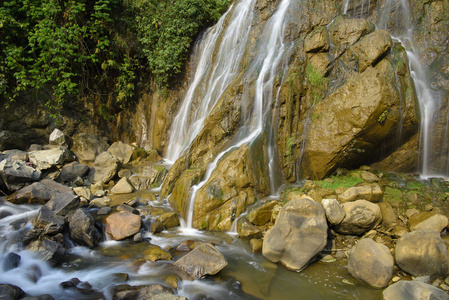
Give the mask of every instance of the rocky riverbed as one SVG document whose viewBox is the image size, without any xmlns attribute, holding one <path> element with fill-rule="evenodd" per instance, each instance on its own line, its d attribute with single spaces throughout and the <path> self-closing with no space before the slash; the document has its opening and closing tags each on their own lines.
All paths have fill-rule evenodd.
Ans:
<svg viewBox="0 0 449 300">
<path fill-rule="evenodd" d="M 0 207 L 1 253 L 4 274 L 0 276 L 0 295 L 17 300 L 32 296 L 36 299 L 60 299 L 69 297 L 83 299 L 214 299 L 231 297 L 245 299 L 276 299 L 303 294 L 305 299 L 320 297 L 340 299 L 377 299 L 381 293 L 384 299 L 417 299 L 423 295 L 431 295 L 429 299 L 449 299 L 449 255 L 448 250 L 449 182 L 439 178 L 424 180 L 413 174 L 386 173 L 368 166 L 353 171 L 339 170 L 335 175 L 321 181 L 305 181 L 281 188 L 277 195 L 260 199 L 254 204 L 246 207 L 244 213 L 233 216 L 232 233 L 204 232 L 185 227 L 184 222 L 159 192 L 168 168 L 156 153 L 119 142 L 110 145 L 105 139 L 83 134 L 70 137 L 55 129 L 47 146 L 32 145 L 28 151 L 8 150 L 0 153 L 0 171 L 3 196 Z M 50 284 L 45 282 L 52 274 L 59 277 Z"/>
</svg>

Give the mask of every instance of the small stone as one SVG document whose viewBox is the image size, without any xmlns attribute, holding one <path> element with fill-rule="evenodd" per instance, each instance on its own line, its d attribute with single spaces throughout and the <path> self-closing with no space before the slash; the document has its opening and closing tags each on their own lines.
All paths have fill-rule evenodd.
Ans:
<svg viewBox="0 0 449 300">
<path fill-rule="evenodd" d="M 132 185 L 129 181 L 128 178 L 124 177 L 125 178 L 121 178 L 117 183 L 111 190 L 112 193 L 115 194 L 126 194 L 131 193 L 134 191 L 134 187 Z"/>
<path fill-rule="evenodd" d="M 142 235 L 143 234 L 139 232 L 139 234 L 138 232 L 135 236 L 134 234 L 133 241 L 136 242 L 141 242 L 143 240 Z"/>
<path fill-rule="evenodd" d="M 82 186 L 84 185 L 84 181 L 81 177 L 77 177 L 73 182 L 74 184 L 78 186 Z"/>
<path fill-rule="evenodd" d="M 150 231 L 152 234 L 156 234 L 162 232 L 164 229 L 164 227 L 161 222 L 160 222 L 156 220 L 157 221 L 152 222 L 151 226 Z"/>
<path fill-rule="evenodd" d="M 408 218 L 410 218 L 414 215 L 419 213 L 419 211 L 415 208 L 410 208 L 412 209 L 408 209 L 406 212 L 407 219 Z"/>
<path fill-rule="evenodd" d="M 174 289 L 177 289 L 178 287 L 178 278 L 174 275 L 170 275 L 166 277 L 165 282 L 166 283 L 171 287 Z"/>
<path fill-rule="evenodd" d="M 347 259 L 348 257 L 345 251 L 336 251 L 335 256 L 338 259 Z"/>
<path fill-rule="evenodd" d="M 103 207 L 102 207 L 98 210 L 97 215 L 107 215 L 113 210 L 109 207 L 105 206 Z"/>
<path fill-rule="evenodd" d="M 434 209 L 433 205 L 429 204 L 426 204 L 424 210 L 427 212 L 429 212 L 433 210 Z"/>
<path fill-rule="evenodd" d="M 252 253 L 257 253 L 262 251 L 262 247 L 263 243 L 261 239 L 251 239 L 249 243 Z"/>
<path fill-rule="evenodd" d="M 396 276 L 392 278 L 392 282 L 395 283 L 401 280 L 401 278 L 397 276 Z"/>
<path fill-rule="evenodd" d="M 111 199 L 107 197 L 103 197 L 101 198 L 97 198 L 93 199 L 90 203 L 91 206 L 103 207 L 108 206 L 108 205 L 111 201 Z"/>
<path fill-rule="evenodd" d="M 139 214 L 138 210 L 137 210 L 134 208 L 125 204 L 122 204 L 117 206 L 117 211 L 127 211 L 137 215 Z"/>
<path fill-rule="evenodd" d="M 154 262 L 157 260 L 171 260 L 172 258 L 171 254 L 164 250 L 159 247 L 159 246 L 154 245 L 152 246 L 144 252 L 144 258 L 149 261 Z"/>
</svg>

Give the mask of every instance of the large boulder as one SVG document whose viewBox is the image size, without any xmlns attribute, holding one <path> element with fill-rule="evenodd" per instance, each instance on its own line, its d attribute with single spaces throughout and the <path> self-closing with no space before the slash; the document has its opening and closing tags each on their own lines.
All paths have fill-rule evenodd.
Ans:
<svg viewBox="0 0 449 300">
<path fill-rule="evenodd" d="M 448 218 L 441 214 L 437 214 L 433 212 L 421 212 L 410 217 L 407 224 L 410 230 L 411 231 L 415 231 L 421 229 L 429 229 L 434 231 L 439 234 L 444 229 L 448 226 Z"/>
<path fill-rule="evenodd" d="M 129 178 L 130 183 L 138 190 L 149 189 L 153 188 L 158 187 L 162 184 L 167 173 L 167 171 L 164 167 L 142 166 L 132 170 L 132 174 Z"/>
<path fill-rule="evenodd" d="M 89 164 L 94 162 L 96 157 L 101 153 L 108 150 L 109 146 L 108 143 L 94 135 L 92 135 L 81 133 L 82 134 L 77 134 L 72 137 L 73 141 L 73 145 L 71 150 L 77 157 L 79 161 L 84 163 Z"/>
<path fill-rule="evenodd" d="M 323 207 L 318 203 L 307 197 L 302 197 L 304 198 L 291 200 L 283 207 L 275 224 L 265 235 L 263 243 L 263 254 L 269 261 L 281 263 L 291 270 L 300 270 L 306 266 L 312 258 L 322 251 L 326 244 L 327 240 L 327 232 L 328 228 L 325 213 Z"/>
<path fill-rule="evenodd" d="M 83 209 L 79 208 L 70 216 L 69 221 L 69 225 L 70 235 L 73 240 L 79 244 L 91 248 L 95 247 L 99 243 L 101 236 L 99 232 L 95 227 L 95 221 L 90 213 L 89 213 Z"/>
<path fill-rule="evenodd" d="M 415 280 L 411 281 L 407 281 L 403 280 L 396 283 L 390 286 L 383 291 L 382 296 L 384 300 L 408 300 L 412 299 L 433 300 L 449 300 L 449 295 L 442 290 L 429 284 Z"/>
<path fill-rule="evenodd" d="M 59 192 L 51 188 L 40 182 L 36 182 L 32 184 L 19 190 L 15 193 L 11 195 L 7 198 L 8 201 L 15 204 L 45 204 L 53 197 Z"/>
<path fill-rule="evenodd" d="M 70 153 L 68 149 L 63 147 L 57 147 L 47 150 L 35 151 L 29 153 L 29 159 L 31 163 L 41 170 L 45 170 L 56 166 L 61 165 L 65 162 L 70 161 L 72 158 Z"/>
<path fill-rule="evenodd" d="M 383 192 L 378 184 L 365 184 L 363 185 L 351 187 L 347 189 L 342 193 L 338 197 L 339 201 L 343 203 L 358 200 L 365 200 L 376 203 L 382 201 L 383 197 Z"/>
<path fill-rule="evenodd" d="M 41 178 L 42 174 L 40 170 L 34 168 L 28 165 L 22 161 L 17 161 L 11 158 L 6 158 L 0 162 L 0 175 L 2 180 L 7 187 L 11 191 L 15 191 L 23 187 L 27 184 L 33 181 L 37 181 Z"/>
<path fill-rule="evenodd" d="M 106 151 L 96 157 L 95 161 L 90 171 L 89 176 L 91 182 L 96 183 L 106 183 L 110 181 L 117 173 L 119 166 L 119 160 L 110 153 Z"/>
<path fill-rule="evenodd" d="M 447 276 L 449 272 L 449 255 L 448 250 L 444 242 L 441 238 L 439 234 L 434 231 L 427 229 L 421 229 L 403 235 L 397 242 L 395 250 L 395 261 L 400 268 L 416 277 L 428 275 Z"/>
<path fill-rule="evenodd" d="M 356 200 L 358 201 L 343 203 L 342 206 L 346 214 L 342 222 L 335 227 L 336 231 L 342 234 L 360 235 L 374 228 L 381 223 L 382 219 L 382 215 L 380 209 L 378 205 L 365 200 Z"/>
<path fill-rule="evenodd" d="M 16 300 L 21 299 L 25 296 L 25 292 L 19 287 L 14 285 L 6 284 L 0 284 L 0 299 L 7 299 Z"/>
<path fill-rule="evenodd" d="M 393 274 L 394 260 L 388 248 L 384 245 L 377 243 L 370 239 L 365 238 L 358 241 L 358 242 L 350 251 L 348 263 L 348 271 L 352 276 L 365 282 L 371 286 L 378 288 L 386 287 L 391 279 Z"/>
<path fill-rule="evenodd" d="M 49 144 L 52 145 L 61 146 L 69 148 L 72 146 L 72 139 L 66 134 L 62 131 L 56 128 L 56 129 L 53 130 L 49 137 Z"/>
<path fill-rule="evenodd" d="M 133 154 L 134 148 L 131 146 L 120 141 L 114 143 L 108 148 L 108 152 L 109 152 L 113 155 L 119 160 L 121 164 L 126 164 L 130 161 Z"/>
<path fill-rule="evenodd" d="M 206 275 L 215 275 L 225 267 L 227 266 L 227 262 L 223 255 L 212 245 L 208 243 L 206 243 L 196 247 L 194 250 L 193 250 L 174 263 L 174 267 L 175 266 L 184 272 L 192 279 L 199 279 Z"/>
<path fill-rule="evenodd" d="M 141 217 L 130 212 L 124 211 L 121 212 L 115 213 L 108 216 L 105 220 L 105 231 L 112 236 L 113 239 L 117 240 L 121 240 L 126 238 L 132 236 L 140 231 L 141 225 Z"/>
<path fill-rule="evenodd" d="M 60 216 L 55 214 L 51 209 L 46 206 L 42 206 L 39 210 L 38 214 L 33 223 L 34 228 L 42 230 L 43 233 L 47 235 L 55 235 L 58 233 L 62 232 L 65 224 L 65 219 Z"/>
<path fill-rule="evenodd" d="M 60 216 L 65 217 L 69 215 L 75 211 L 79 206 L 80 202 L 80 200 L 78 196 L 73 194 L 74 193 L 57 193 L 51 200 L 46 203 L 46 206 L 51 209 L 54 213 Z"/>
<path fill-rule="evenodd" d="M 59 179 L 63 182 L 74 181 L 79 177 L 81 178 L 87 175 L 90 169 L 87 165 L 82 163 L 76 162 L 71 162 L 73 163 L 66 164 L 62 169 L 59 175 Z"/>
<path fill-rule="evenodd" d="M 336 199 L 323 199 L 321 202 L 326 214 L 326 216 L 330 224 L 335 225 L 337 225 L 341 223 L 344 218 L 346 214 L 346 213 L 340 204 Z"/>
</svg>

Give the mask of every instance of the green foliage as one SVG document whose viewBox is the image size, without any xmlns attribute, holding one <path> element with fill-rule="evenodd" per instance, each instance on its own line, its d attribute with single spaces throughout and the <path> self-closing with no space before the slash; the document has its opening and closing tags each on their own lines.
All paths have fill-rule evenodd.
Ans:
<svg viewBox="0 0 449 300">
<path fill-rule="evenodd" d="M 320 71 L 316 70 L 312 64 L 308 62 L 306 69 L 306 73 L 308 80 L 310 83 L 312 87 L 312 91 L 314 100 L 313 105 L 314 105 L 319 102 L 318 101 L 322 99 L 325 93 L 326 88 L 327 84 L 327 78 L 326 78 L 322 75 Z"/>
<path fill-rule="evenodd" d="M 318 181 L 316 182 L 321 188 L 334 190 L 340 187 L 348 188 L 354 186 L 359 183 L 363 182 L 363 180 L 356 174 L 351 173 L 350 175 L 346 176 L 331 176 L 329 180 Z"/>
<path fill-rule="evenodd" d="M 108 0 L 20 0 L 18 1 L 3 1 L 0 5 L 0 95 L 2 102 L 6 104 L 15 99 L 24 92 L 43 92 L 52 95 L 45 100 L 49 110 L 55 113 L 70 101 L 75 101 L 83 96 L 100 95 L 108 110 L 125 108 L 136 93 L 137 83 L 149 74 L 154 76 L 159 87 L 163 89 L 168 87 L 171 79 L 180 72 L 185 61 L 193 39 L 203 27 L 217 20 L 228 5 L 228 0 L 150 0 L 130 1 Z"/>
</svg>

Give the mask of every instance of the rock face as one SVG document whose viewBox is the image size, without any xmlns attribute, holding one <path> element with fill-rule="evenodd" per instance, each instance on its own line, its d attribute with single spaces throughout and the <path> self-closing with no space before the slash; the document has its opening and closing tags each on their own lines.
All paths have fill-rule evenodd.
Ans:
<svg viewBox="0 0 449 300">
<path fill-rule="evenodd" d="M 141 220 L 140 216 L 138 216 L 129 212 L 123 211 L 121 212 L 115 213 L 107 217 L 105 221 L 105 231 L 109 234 L 116 240 L 121 240 L 131 236 L 139 232 L 141 225 Z"/>
<path fill-rule="evenodd" d="M 110 181 L 117 173 L 119 166 L 119 160 L 107 151 L 103 152 L 95 158 L 95 161 L 90 171 L 89 176 L 90 180 L 95 183 L 100 183 L 98 182 L 106 183 Z"/>
<path fill-rule="evenodd" d="M 21 188 L 30 182 L 39 180 L 42 176 L 41 171 L 33 168 L 22 161 L 17 161 L 10 158 L 6 158 L 0 162 L 0 175 L 2 180 L 10 191 L 15 191 Z"/>
<path fill-rule="evenodd" d="M 29 140 L 27 136 L 23 134 L 17 132 L 6 130 L 1 130 L 0 133 L 0 151 L 2 151 L 10 149 L 15 149 L 26 150 L 29 146 Z"/>
<path fill-rule="evenodd" d="M 191 279 L 198 279 L 206 275 L 215 275 L 225 267 L 227 266 L 227 262 L 224 257 L 215 247 L 208 243 L 206 243 L 196 247 L 194 250 L 193 250 L 174 263 L 174 267 L 175 266 L 186 273 Z"/>
<path fill-rule="evenodd" d="M 327 240 L 327 223 L 323 207 L 318 203 L 309 198 L 291 200 L 283 207 L 275 224 L 265 235 L 263 243 L 263 254 L 269 261 L 281 263 L 291 270 L 300 270 L 306 266 L 312 258 L 313 258 L 325 247 Z"/>
<path fill-rule="evenodd" d="M 248 221 L 255 225 L 259 226 L 263 226 L 271 220 L 272 210 L 276 204 L 279 202 L 275 201 L 271 201 L 271 202 L 266 203 L 256 207 L 250 210 L 247 216 Z"/>
<path fill-rule="evenodd" d="M 57 147 L 59 148 L 54 148 L 49 150 L 45 150 L 30 152 L 29 155 L 29 159 L 31 163 L 41 170 L 45 170 L 56 166 L 61 165 L 65 162 L 71 160 L 70 152 L 66 148 L 62 147 Z"/>
<path fill-rule="evenodd" d="M 342 206 L 346 214 L 342 222 L 337 226 L 335 228 L 336 231 L 342 234 L 346 234 L 359 235 L 365 233 L 365 232 L 374 228 L 379 225 L 382 220 L 381 210 L 378 205 L 365 200 L 356 200 L 358 201 L 343 203 Z"/>
<path fill-rule="evenodd" d="M 348 270 L 351 275 L 365 282 L 371 286 L 379 288 L 386 287 L 391 279 L 393 274 L 394 260 L 388 248 L 384 245 L 377 243 L 370 239 L 365 239 L 360 240 L 351 250 L 350 252 L 348 264 Z"/>
<path fill-rule="evenodd" d="M 401 300 L 418 299 L 422 299 L 449 300 L 449 295 L 440 289 L 429 284 L 414 280 L 415 281 L 400 281 L 390 286 L 383 291 L 382 295 L 384 300 Z"/>
<path fill-rule="evenodd" d="M 449 254 L 446 246 L 439 234 L 431 230 L 426 229 L 423 229 L 408 233 L 401 237 L 397 242 L 395 253 L 395 261 L 400 268 L 416 277 L 428 275 L 446 276 L 449 272 Z"/>
</svg>

